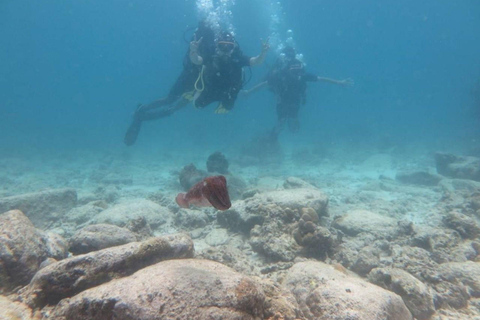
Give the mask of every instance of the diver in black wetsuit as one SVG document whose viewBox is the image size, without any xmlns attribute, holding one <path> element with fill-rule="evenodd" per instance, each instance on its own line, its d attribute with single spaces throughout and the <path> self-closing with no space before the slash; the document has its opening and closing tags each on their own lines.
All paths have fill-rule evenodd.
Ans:
<svg viewBox="0 0 480 320">
<path fill-rule="evenodd" d="M 135 112 L 132 122 L 125 135 L 124 142 L 127 146 L 133 145 L 137 138 L 143 121 L 154 120 L 168 116 L 192 102 L 196 108 L 202 108 L 214 102 L 220 101 L 215 113 L 219 114 L 226 113 L 233 108 L 237 96 L 243 85 L 243 67 L 258 65 L 264 61 L 269 47 L 268 41 L 263 43 L 261 53 L 256 57 L 244 56 L 233 36 L 230 32 L 222 32 L 216 39 L 213 30 L 201 21 L 190 44 L 190 48 L 184 63 L 184 70 L 173 86 L 168 96 L 144 106 L 140 105 Z"/>
<path fill-rule="evenodd" d="M 336 80 L 328 78 L 320 77 L 305 71 L 304 64 L 296 58 L 296 53 L 294 48 L 288 46 L 283 49 L 281 56 L 276 62 L 266 77 L 265 81 L 260 83 L 251 89 L 242 92 L 246 95 L 263 88 L 268 87 L 275 95 L 277 102 L 276 110 L 278 119 L 276 124 L 271 133 L 271 138 L 276 139 L 287 123 L 291 132 L 298 132 L 299 128 L 298 113 L 300 106 L 306 104 L 306 94 L 307 82 L 315 82 L 322 81 L 347 86 L 353 85 L 353 80 L 349 79 L 341 80 Z"/>
</svg>

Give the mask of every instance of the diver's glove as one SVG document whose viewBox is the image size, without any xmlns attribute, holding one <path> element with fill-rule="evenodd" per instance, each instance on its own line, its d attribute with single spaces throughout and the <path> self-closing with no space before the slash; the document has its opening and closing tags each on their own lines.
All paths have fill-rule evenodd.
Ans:
<svg viewBox="0 0 480 320">
<path fill-rule="evenodd" d="M 230 110 L 225 108 L 222 103 L 220 103 L 214 112 L 216 114 L 225 114 L 229 112 Z"/>
</svg>

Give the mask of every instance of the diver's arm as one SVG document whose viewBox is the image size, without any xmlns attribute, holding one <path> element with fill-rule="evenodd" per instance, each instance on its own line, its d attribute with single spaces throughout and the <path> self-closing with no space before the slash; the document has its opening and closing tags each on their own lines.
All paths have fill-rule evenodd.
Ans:
<svg viewBox="0 0 480 320">
<path fill-rule="evenodd" d="M 190 44 L 189 57 L 191 62 L 196 65 L 200 65 L 203 64 L 203 58 L 199 55 L 198 50 L 198 48 L 203 38 L 201 38 L 197 41 L 196 39 L 190 42 Z"/>
<path fill-rule="evenodd" d="M 247 95 L 251 94 L 252 93 L 260 90 L 268 86 L 268 82 L 266 81 L 260 83 L 248 90 L 243 90 L 244 94 Z"/>
<path fill-rule="evenodd" d="M 317 76 L 317 81 L 326 82 L 336 84 L 343 86 L 353 86 L 354 84 L 354 83 L 353 79 L 349 78 L 342 80 L 337 80 L 329 78 Z"/>
<path fill-rule="evenodd" d="M 268 39 L 264 42 L 262 42 L 262 48 L 261 52 L 258 56 L 250 58 L 249 64 L 252 66 L 259 65 L 263 63 L 266 57 L 268 51 L 270 47 Z"/>
</svg>

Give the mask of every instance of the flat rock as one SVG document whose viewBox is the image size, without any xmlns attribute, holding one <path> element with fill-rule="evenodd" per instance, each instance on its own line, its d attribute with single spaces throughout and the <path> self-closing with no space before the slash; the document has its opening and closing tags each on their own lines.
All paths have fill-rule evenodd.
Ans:
<svg viewBox="0 0 480 320">
<path fill-rule="evenodd" d="M 137 199 L 133 200 L 125 201 L 103 211 L 91 220 L 92 223 L 97 224 L 111 224 L 123 227 L 131 220 L 132 220 L 144 217 L 152 229 L 156 229 L 171 220 L 172 216 L 171 212 L 167 208 L 163 207 L 152 201 L 143 199 Z"/>
<path fill-rule="evenodd" d="M 299 262 L 289 269 L 283 283 L 285 287 L 293 293 L 306 319 L 336 320 L 340 319 L 373 320 L 393 319 L 398 320 L 412 320 L 413 317 L 400 296 L 370 283 L 337 270 L 332 266 L 316 261 Z"/>
<path fill-rule="evenodd" d="M 22 211 L 32 222 L 35 226 L 44 229 L 51 223 L 56 221 L 63 216 L 77 204 L 77 194 L 75 190 L 67 188 L 65 189 L 54 189 L 37 192 L 18 195 L 8 197 L 0 198 L 0 212 L 4 212 L 16 209 Z"/>
<path fill-rule="evenodd" d="M 106 284 L 85 291 L 72 298 L 62 300 L 52 312 L 51 318 L 59 320 L 94 319 L 98 320 L 123 319 L 150 320 L 159 319 L 175 319 L 179 320 L 196 319 L 217 319 L 250 320 L 263 318 L 265 296 L 261 286 L 258 282 L 216 262 L 198 259 L 164 261 L 143 269 L 126 278 L 114 280 Z"/>
<path fill-rule="evenodd" d="M 351 210 L 344 215 L 336 218 L 333 223 L 333 227 L 339 229 L 350 236 L 355 236 L 360 233 L 365 232 L 377 235 L 385 235 L 393 232 L 397 226 L 397 222 L 395 219 L 378 214 L 365 210 Z"/>
<path fill-rule="evenodd" d="M 24 302 L 33 307 L 42 307 L 47 304 L 55 304 L 63 298 L 70 297 L 82 291 L 117 278 L 129 275 L 140 269 L 166 259 L 192 257 L 194 249 L 192 240 L 186 234 L 177 234 L 168 236 L 151 238 L 142 242 L 134 242 L 124 245 L 105 249 L 65 259 L 49 265 L 39 271 L 32 280 L 29 285 L 22 289 L 21 296 Z"/>
<path fill-rule="evenodd" d="M 401 296 L 406 305 L 415 318 L 419 320 L 425 320 L 430 319 L 435 312 L 435 308 L 433 300 L 433 295 L 430 289 L 418 279 L 407 272 L 403 270 L 395 268 L 375 268 L 368 275 L 369 281 Z"/>
<path fill-rule="evenodd" d="M 113 225 L 103 224 L 96 225 L 90 225 L 78 231 L 70 238 L 69 243 L 70 247 L 69 251 L 75 254 L 82 254 L 124 244 L 137 241 L 136 235 L 132 232 L 130 230 Z"/>
<path fill-rule="evenodd" d="M 67 243 L 61 236 L 36 229 L 29 219 L 20 210 L 12 210 L 0 215 L 0 292 L 8 292 L 12 290 L 16 287 L 28 284 L 37 271 L 40 269 L 40 265 L 48 258 L 62 259 L 67 256 Z"/>
</svg>

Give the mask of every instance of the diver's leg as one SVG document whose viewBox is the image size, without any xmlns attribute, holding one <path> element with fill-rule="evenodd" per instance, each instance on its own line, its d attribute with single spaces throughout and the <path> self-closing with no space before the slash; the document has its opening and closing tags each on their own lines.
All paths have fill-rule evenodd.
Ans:
<svg viewBox="0 0 480 320">
<path fill-rule="evenodd" d="M 161 98 L 150 103 L 145 105 L 142 105 L 141 108 L 142 111 L 148 111 L 159 108 L 163 107 L 172 103 L 176 100 L 175 97 L 174 97 L 166 96 L 168 97 Z"/>
<path fill-rule="evenodd" d="M 129 146 L 133 145 L 136 141 L 141 128 L 142 121 L 139 117 L 138 108 L 133 117 L 133 118 L 132 122 L 127 130 L 127 131 L 124 138 L 124 143 L 128 146 Z"/>
<path fill-rule="evenodd" d="M 295 105 L 290 105 L 288 111 L 289 109 L 288 116 L 288 124 L 290 132 L 294 133 L 298 133 L 300 126 L 298 118 L 298 113 L 300 106 L 301 105 L 297 105 L 293 104 Z"/>
<path fill-rule="evenodd" d="M 284 130 L 287 119 L 287 109 L 288 111 L 286 104 L 279 102 L 276 109 L 277 113 L 277 122 L 272 131 L 271 134 L 272 139 L 277 139 L 279 134 Z"/>
<path fill-rule="evenodd" d="M 192 80 L 195 75 L 192 71 L 184 70 L 182 72 L 176 80 L 174 84 L 171 88 L 167 96 L 163 98 L 159 99 L 141 107 L 141 111 L 148 111 L 166 106 L 171 104 L 178 100 L 186 92 L 190 90 Z"/>
<path fill-rule="evenodd" d="M 178 103 L 173 106 L 169 108 L 162 108 L 158 110 L 154 110 L 148 111 L 142 109 L 136 112 L 133 118 L 133 120 L 127 131 L 124 139 L 124 143 L 128 146 L 133 145 L 136 141 L 143 121 L 149 121 L 158 119 L 166 117 L 170 115 L 184 107 L 189 103 L 189 99 L 182 98 Z"/>
<path fill-rule="evenodd" d="M 298 133 L 300 126 L 298 118 L 290 118 L 292 117 L 288 118 L 288 124 L 290 132 L 294 133 Z"/>
<path fill-rule="evenodd" d="M 278 139 L 279 134 L 284 130 L 286 121 L 286 118 L 281 118 L 283 119 L 278 119 L 278 120 L 276 124 L 272 130 L 270 134 L 271 139 L 274 140 Z"/>
<path fill-rule="evenodd" d="M 200 95 L 193 100 L 193 103 L 196 109 L 201 109 L 216 101 L 218 101 L 213 94 L 208 88 L 207 89 L 206 87 L 204 91 L 200 93 Z"/>
<path fill-rule="evenodd" d="M 171 115 L 175 112 L 181 109 L 186 106 L 189 102 L 189 100 L 185 98 L 183 98 L 180 100 L 174 105 L 168 108 L 163 108 L 159 110 L 143 111 L 139 112 L 139 119 L 142 121 L 149 121 L 158 119 L 166 117 Z"/>
</svg>

